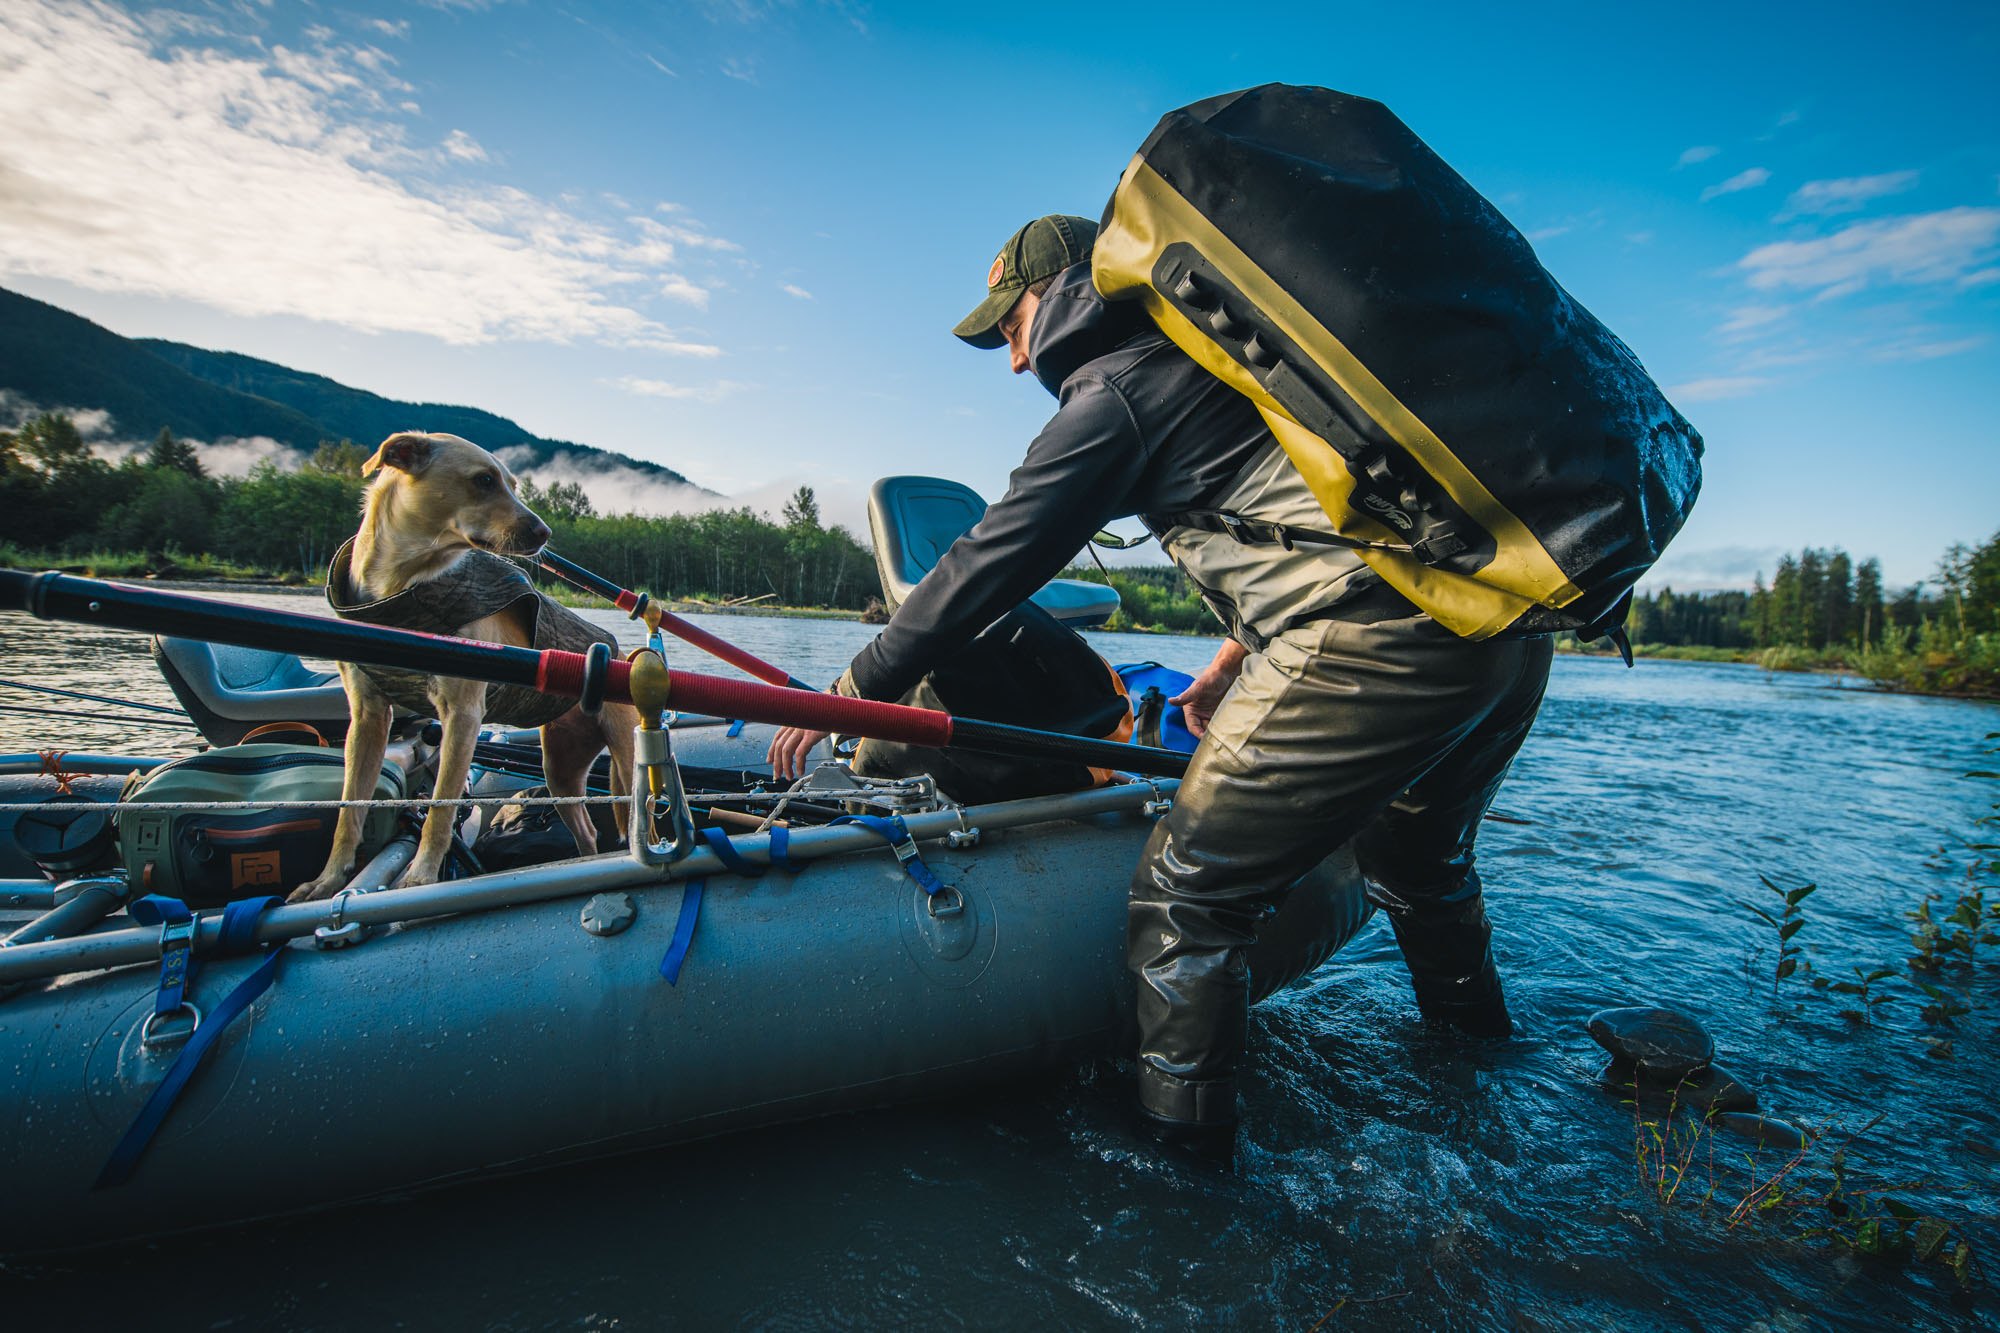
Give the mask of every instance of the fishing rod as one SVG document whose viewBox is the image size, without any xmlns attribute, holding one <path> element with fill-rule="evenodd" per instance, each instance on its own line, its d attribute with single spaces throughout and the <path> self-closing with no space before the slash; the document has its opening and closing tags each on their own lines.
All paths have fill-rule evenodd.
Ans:
<svg viewBox="0 0 2000 1333">
<path fill-rule="evenodd" d="M 965 718 L 934 710 L 666 669 L 657 654 L 643 649 L 627 661 L 614 661 L 602 642 L 583 654 L 502 645 L 160 592 L 69 575 L 0 570 L 0 610 L 17 610 L 42 618 L 193 638 L 271 651 L 283 651 L 499 684 L 519 685 L 580 700 L 589 709 L 609 700 L 633 703 L 652 717 L 671 708 L 779 725 L 831 731 L 927 747 L 1066 761 L 1159 777 L 1180 777 L 1191 756 L 1174 751 Z"/>
<path fill-rule="evenodd" d="M 90 693 L 62 689 L 9 678 L 0 678 L 0 687 L 11 687 L 56 696 L 140 710 L 169 714 L 185 719 L 184 709 L 144 703 L 140 701 Z"/>
<path fill-rule="evenodd" d="M 535 557 L 540 567 L 582 590 L 604 598 L 654 630 L 662 628 L 715 657 L 773 685 L 805 691 L 815 688 L 777 667 L 661 608 L 646 593 L 635 593 L 546 549 Z"/>
</svg>

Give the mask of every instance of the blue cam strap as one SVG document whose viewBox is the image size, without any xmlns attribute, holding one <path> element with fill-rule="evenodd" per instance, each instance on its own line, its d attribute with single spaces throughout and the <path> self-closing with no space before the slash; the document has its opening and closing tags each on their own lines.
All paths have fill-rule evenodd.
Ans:
<svg viewBox="0 0 2000 1333">
<path fill-rule="evenodd" d="M 698 831 L 698 837 L 716 856 L 727 871 L 748 878 L 762 877 L 773 866 L 793 874 L 802 872 L 805 866 L 788 858 L 789 830 L 781 825 L 773 825 L 769 832 L 769 866 L 747 861 L 720 828 L 709 827 Z M 675 986 L 693 937 L 705 891 L 705 880 L 693 879 L 685 885 L 672 941 L 660 964 L 659 974 Z"/>
<path fill-rule="evenodd" d="M 128 906 L 128 915 L 141 925 L 161 925 L 161 970 L 154 1011 L 155 1017 L 166 1017 L 183 1009 L 187 989 L 191 986 L 199 966 L 192 953 L 192 940 L 196 922 L 182 900 L 160 895 L 147 895 Z"/>
<path fill-rule="evenodd" d="M 107 1160 L 92 1189 L 114 1188 L 127 1182 L 160 1127 L 222 1032 L 272 985 L 278 965 L 287 950 L 282 942 L 270 946 L 263 961 L 230 992 L 194 1029 L 176 1059 Z M 270 896 L 231 903 L 225 908 L 218 951 L 226 955 L 254 952 L 256 923 L 262 913 L 282 901 L 277 896 Z M 148 898 L 134 904 L 134 910 L 144 903 L 169 903 L 186 915 L 186 907 L 177 900 Z M 191 981 L 195 968 L 185 958 L 181 984 Z M 153 924 L 135 910 L 132 914 L 146 924 Z M 168 921 L 173 919 L 170 909 L 160 914 Z"/>
<path fill-rule="evenodd" d="M 884 816 L 848 816 L 832 820 L 832 824 L 852 824 L 866 829 L 887 841 L 903 869 L 927 895 L 936 895 L 946 887 L 922 860 L 914 839 L 900 815 Z"/>
<path fill-rule="evenodd" d="M 705 890 L 705 880 L 699 878 L 686 881 L 672 941 L 659 966 L 660 975 L 671 985 L 677 985 L 678 978 L 692 940 Z"/>
</svg>

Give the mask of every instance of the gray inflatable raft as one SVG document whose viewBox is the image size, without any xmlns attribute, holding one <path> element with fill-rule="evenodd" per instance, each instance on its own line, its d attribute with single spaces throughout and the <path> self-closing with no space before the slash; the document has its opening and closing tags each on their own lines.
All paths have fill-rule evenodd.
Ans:
<svg viewBox="0 0 2000 1333">
<path fill-rule="evenodd" d="M 93 1191 L 100 1168 L 178 1054 L 141 1041 L 158 982 L 159 932 L 113 920 L 84 938 L 0 950 L 0 981 L 34 982 L 0 1003 L 0 1164 L 11 1205 L 0 1212 L 0 1253 L 58 1250 L 262 1217 L 917 1098 L 940 1097 L 1057 1073 L 1128 1049 L 1132 984 L 1123 963 L 1127 882 L 1154 818 L 1142 810 L 1158 793 L 1143 784 L 906 817 L 926 862 L 951 891 L 929 899 L 878 837 L 849 825 L 795 831 L 790 848 L 801 874 L 728 875 L 708 850 L 664 870 L 615 855 L 350 898 L 337 924 L 328 903 L 273 909 L 264 926 L 296 935 L 271 989 L 225 1031 L 125 1185 Z M 1304 974 L 1354 934 L 1369 911 L 1345 855 L 1324 864 L 1294 893 L 1251 966 L 1260 996 Z M 706 884 L 696 930 L 676 985 L 660 975 L 691 880 Z M 253 968 L 253 960 L 215 959 L 204 964 L 192 996 L 206 1010 Z M 386 923 L 357 948 L 314 949 L 312 928 L 356 921 Z M 764 838 L 736 839 L 751 862 L 767 859 Z M 626 897 L 636 914 L 619 934 L 593 933 L 622 916 Z M 125 964 L 32 980 L 79 962 Z M 755 728 L 729 743 L 762 751 Z M 704 762 L 698 742 L 684 747 L 684 762 Z"/>
</svg>

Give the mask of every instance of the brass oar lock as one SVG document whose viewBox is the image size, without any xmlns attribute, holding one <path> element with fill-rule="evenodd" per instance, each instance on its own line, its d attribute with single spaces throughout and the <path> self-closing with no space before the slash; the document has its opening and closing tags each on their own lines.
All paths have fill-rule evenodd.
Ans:
<svg viewBox="0 0 2000 1333">
<path fill-rule="evenodd" d="M 672 750 L 671 733 L 665 724 L 673 681 L 661 649 L 650 646 L 634 650 L 626 659 L 630 669 L 628 684 L 631 701 L 639 715 L 634 744 L 635 765 L 644 775 L 644 783 L 634 780 L 629 833 L 634 856 L 646 865 L 664 865 L 680 860 L 695 850 L 696 838 L 681 777 Z M 664 801 L 671 837 L 658 841 L 654 813 Z"/>
</svg>

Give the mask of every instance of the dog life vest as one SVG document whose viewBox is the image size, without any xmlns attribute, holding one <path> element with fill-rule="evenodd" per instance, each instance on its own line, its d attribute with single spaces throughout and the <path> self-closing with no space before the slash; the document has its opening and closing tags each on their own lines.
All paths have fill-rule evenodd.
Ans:
<svg viewBox="0 0 2000 1333">
<path fill-rule="evenodd" d="M 1175 526 L 1247 543 L 1349 548 L 1406 598 L 1466 639 L 1566 630 L 1600 634 L 1620 624 L 1631 588 L 1682 525 L 1699 489 L 1702 442 L 1624 345 L 1544 271 L 1524 237 L 1380 103 L 1327 90 L 1271 84 L 1195 104 L 1164 117 L 1124 172 L 1095 241 L 1091 277 L 1105 299 L 1138 299 L 1164 333 L 1202 366 L 1253 401 L 1331 526 L 1223 509 L 1172 515 Z"/>
<path fill-rule="evenodd" d="M 535 589 L 516 565 L 490 553 L 472 549 L 435 578 L 412 584 L 391 597 L 370 602 L 354 601 L 351 570 L 352 538 L 335 552 L 327 574 L 327 600 L 337 616 L 395 628 L 450 634 L 468 623 L 508 610 L 527 615 L 534 649 L 584 653 L 595 642 L 616 646 L 616 638 Z M 577 700 L 517 685 L 488 684 L 483 720 L 521 728 L 540 728 L 576 706 Z M 360 664 L 366 677 L 395 704 L 428 717 L 436 711 L 426 691 L 424 674 Z"/>
</svg>

